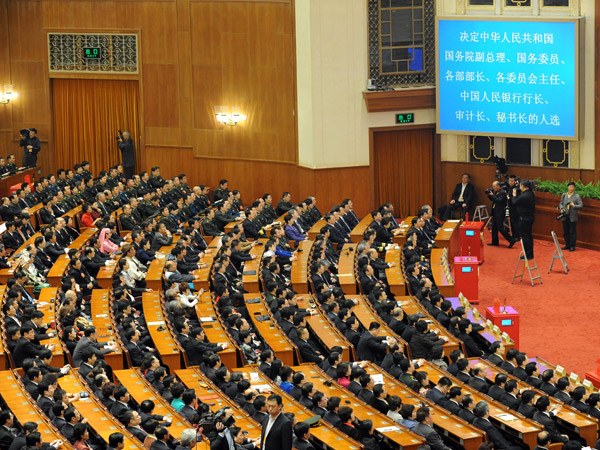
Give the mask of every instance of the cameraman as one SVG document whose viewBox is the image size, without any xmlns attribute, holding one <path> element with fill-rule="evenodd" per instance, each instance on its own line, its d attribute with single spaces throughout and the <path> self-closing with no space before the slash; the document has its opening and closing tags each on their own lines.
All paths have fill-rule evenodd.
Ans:
<svg viewBox="0 0 600 450">
<path fill-rule="evenodd" d="M 521 193 L 519 183 L 519 179 L 516 175 L 512 174 L 508 178 L 505 189 L 508 194 L 509 217 L 510 217 L 511 232 L 514 240 L 517 241 L 521 238 L 520 237 L 518 230 L 519 217 L 515 206 L 511 200 L 514 196 L 513 193 L 513 189 L 516 188 L 517 192 L 517 196 Z"/>
<path fill-rule="evenodd" d="M 520 236 L 523 241 L 523 245 L 525 252 L 525 256 L 528 260 L 534 258 L 533 246 L 532 227 L 535 220 L 535 196 L 532 190 L 532 182 L 529 180 L 524 180 L 520 183 L 521 187 L 521 193 L 519 194 L 516 187 L 513 190 L 513 196 L 511 199 L 511 204 L 515 206 L 517 213 L 519 217 L 518 230 Z"/>
<path fill-rule="evenodd" d="M 577 232 L 576 228 L 578 220 L 578 210 L 582 208 L 583 204 L 580 196 L 575 191 L 575 182 L 569 182 L 567 186 L 567 193 L 563 193 L 558 207 L 561 213 L 559 217 L 562 219 L 565 244 L 564 249 L 568 249 L 572 252 L 575 251 Z"/>
<path fill-rule="evenodd" d="M 487 189 L 485 192 L 492 203 L 492 242 L 487 244 L 493 246 L 499 246 L 498 230 L 502 235 L 509 243 L 509 248 L 513 247 L 515 241 L 508 233 L 504 225 L 505 212 L 507 204 L 507 199 L 508 199 L 506 191 L 502 188 L 499 181 L 494 181 L 491 188 Z"/>
<path fill-rule="evenodd" d="M 124 174 L 127 179 L 132 179 L 134 174 L 135 164 L 135 149 L 133 141 L 130 136 L 130 131 L 125 131 L 117 137 L 119 149 L 121 150 L 122 156 L 122 165 L 124 170 Z"/>
<path fill-rule="evenodd" d="M 20 146 L 24 148 L 24 154 L 22 162 L 22 167 L 31 167 L 36 166 L 37 162 L 37 154 L 39 153 L 41 144 L 39 139 L 36 135 L 38 131 L 34 128 L 27 129 L 21 130 L 20 138 Z"/>
</svg>

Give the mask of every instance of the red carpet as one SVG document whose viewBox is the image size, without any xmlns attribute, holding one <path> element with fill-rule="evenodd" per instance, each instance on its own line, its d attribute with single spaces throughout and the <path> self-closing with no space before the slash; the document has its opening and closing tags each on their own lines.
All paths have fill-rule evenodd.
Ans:
<svg viewBox="0 0 600 450">
<path fill-rule="evenodd" d="M 491 240 L 491 234 L 486 230 L 485 261 L 480 267 L 480 279 L 479 283 L 480 303 L 477 307 L 484 316 L 486 307 L 493 305 L 494 296 L 499 296 L 502 301 L 506 297 L 506 304 L 514 307 L 520 314 L 520 350 L 527 353 L 528 357 L 538 356 L 577 374 L 583 379 L 586 372 L 597 370 L 596 360 L 600 357 L 600 328 L 597 323 L 600 312 L 600 294 L 597 264 L 600 259 L 600 252 L 579 248 L 574 252 L 566 251 L 565 256 L 570 272 L 565 276 L 559 260 L 554 262 L 552 273 L 547 274 L 554 248 L 554 243 L 536 240 L 534 247 L 535 258 L 542 277 L 543 285 L 537 280 L 532 288 L 525 270 L 524 281 L 511 284 L 519 253 L 520 244 L 516 244 L 513 249 L 508 249 L 506 241 L 500 236 L 500 247 L 486 246 Z"/>
</svg>

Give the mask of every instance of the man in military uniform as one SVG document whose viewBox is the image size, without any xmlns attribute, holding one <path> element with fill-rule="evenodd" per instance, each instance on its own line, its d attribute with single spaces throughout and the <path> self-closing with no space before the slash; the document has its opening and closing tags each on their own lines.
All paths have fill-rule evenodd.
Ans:
<svg viewBox="0 0 600 450">
<path fill-rule="evenodd" d="M 66 172 L 64 169 L 59 169 L 57 172 L 57 182 L 58 186 L 62 189 L 64 189 L 64 186 L 67 185 L 68 181 L 67 179 Z"/>
<path fill-rule="evenodd" d="M 185 174 L 181 174 L 177 177 L 179 178 L 181 188 L 186 195 L 188 195 L 193 192 L 192 191 L 189 186 L 188 183 L 187 177 Z"/>
<path fill-rule="evenodd" d="M 129 200 L 129 204 L 131 208 L 131 215 L 134 220 L 135 220 L 136 224 L 141 226 L 143 221 L 142 216 L 141 216 L 138 208 L 139 202 L 136 198 L 132 198 Z"/>
<path fill-rule="evenodd" d="M 83 161 L 80 166 L 81 166 L 81 172 L 83 176 L 83 178 L 92 178 L 93 176 L 90 170 L 90 165 L 88 161 Z"/>
<path fill-rule="evenodd" d="M 275 210 L 277 217 L 279 217 L 287 212 L 295 206 L 291 203 L 291 194 L 288 192 L 284 192 L 281 199 L 278 204 Z"/>
<path fill-rule="evenodd" d="M 252 239 L 259 239 L 264 236 L 264 231 L 261 227 L 256 224 L 257 211 L 256 207 L 252 206 L 246 210 L 246 218 L 242 224 L 243 230 L 246 237 Z"/>
<path fill-rule="evenodd" d="M 152 192 L 146 192 L 144 195 L 143 200 L 138 207 L 138 210 L 143 221 L 158 214 L 159 212 L 158 205 L 155 206 L 155 203 L 158 203 L 158 197 L 152 196 Z"/>
<path fill-rule="evenodd" d="M 196 196 L 194 204 L 196 209 L 199 213 L 208 208 L 211 204 L 210 200 L 209 200 L 207 195 L 209 190 L 203 185 L 199 186 L 195 186 L 193 190 Z"/>
<path fill-rule="evenodd" d="M 219 186 L 215 191 L 213 198 L 213 203 L 214 203 L 220 200 L 224 201 L 228 199 L 229 195 L 228 185 L 228 181 L 225 179 L 221 179 L 219 183 Z"/>
<path fill-rule="evenodd" d="M 132 215 L 132 210 L 131 205 L 127 204 L 127 205 L 123 206 L 123 213 L 119 218 L 121 226 L 121 230 L 126 231 L 132 231 L 135 227 L 139 225 L 136 220 Z"/>
<path fill-rule="evenodd" d="M 262 210 L 263 214 L 264 214 L 268 221 L 272 222 L 276 220 L 278 217 L 272 205 L 272 196 L 270 193 L 266 193 L 262 196 L 262 201 L 263 199 L 264 203 Z"/>
<path fill-rule="evenodd" d="M 157 166 L 153 167 L 152 166 L 149 182 L 152 188 L 155 189 L 163 187 L 166 182 L 165 181 L 161 176 L 160 173 L 160 168 Z"/>
<path fill-rule="evenodd" d="M 91 177 L 85 179 L 85 188 L 83 192 L 82 196 L 85 201 L 89 203 L 93 203 L 95 200 L 98 191 L 94 183 L 94 181 Z"/>
<path fill-rule="evenodd" d="M 2 177 L 9 174 L 6 168 L 6 160 L 2 157 L 0 157 L 0 177 Z"/>
<path fill-rule="evenodd" d="M 237 218 L 230 214 L 229 213 L 230 206 L 229 202 L 225 201 L 219 205 L 218 209 L 214 217 L 214 221 L 218 229 L 223 233 L 225 227 L 228 223 L 237 221 Z"/>
<path fill-rule="evenodd" d="M 180 223 L 179 221 L 174 213 L 177 209 L 177 208 L 173 206 L 169 207 L 170 206 L 166 206 L 162 208 L 161 213 L 160 223 L 163 223 L 166 227 L 171 233 L 176 233 L 180 228 Z"/>
<path fill-rule="evenodd" d="M 211 208 L 207 210 L 207 215 L 205 219 L 202 223 L 204 234 L 208 236 L 219 236 L 223 234 L 223 233 L 214 222 L 215 214 L 215 210 Z"/>
<path fill-rule="evenodd" d="M 118 167 L 114 166 L 109 169 L 109 173 L 107 178 L 106 185 L 108 189 L 111 189 L 118 184 L 118 175 L 117 168 Z"/>
<path fill-rule="evenodd" d="M 69 210 L 74 208 L 78 206 L 79 203 L 71 188 L 72 187 L 67 184 L 66 184 L 63 191 L 64 199 L 64 201 L 67 206 Z"/>
<path fill-rule="evenodd" d="M 34 182 L 34 192 L 30 194 L 29 193 L 27 197 L 28 199 L 28 203 L 33 203 L 34 205 L 42 202 L 46 197 L 43 191 L 42 183 L 38 182 Z"/>
<path fill-rule="evenodd" d="M 144 192 L 153 190 L 149 182 L 150 178 L 150 175 L 145 171 L 144 171 L 140 174 L 140 178 L 138 190 L 138 196 L 143 196 Z"/>
<path fill-rule="evenodd" d="M 5 167 L 6 172 L 12 175 L 16 173 L 18 169 L 16 165 L 16 159 L 14 155 L 15 154 L 9 154 L 7 157 L 7 161 Z"/>
</svg>

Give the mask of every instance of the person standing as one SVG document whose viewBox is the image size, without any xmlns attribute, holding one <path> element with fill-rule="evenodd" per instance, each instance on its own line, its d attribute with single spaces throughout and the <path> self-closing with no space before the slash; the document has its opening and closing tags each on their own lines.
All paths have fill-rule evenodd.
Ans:
<svg viewBox="0 0 600 450">
<path fill-rule="evenodd" d="M 519 182 L 516 175 L 509 175 L 508 180 L 507 186 L 504 187 L 507 192 L 509 200 L 508 200 L 510 223 L 510 231 L 512 235 L 513 239 L 518 241 L 520 237 L 518 233 L 518 221 L 519 223 L 518 215 L 516 211 L 516 207 L 512 203 L 510 199 L 513 197 L 513 188 L 517 188 L 517 196 L 520 192 Z"/>
<path fill-rule="evenodd" d="M 509 243 L 509 248 L 513 247 L 515 241 L 508 233 L 504 225 L 505 214 L 507 202 L 507 194 L 497 180 L 492 183 L 492 188 L 487 190 L 486 193 L 491 201 L 492 203 L 492 242 L 487 245 L 498 246 L 499 244 L 498 232 L 500 232 Z"/>
<path fill-rule="evenodd" d="M 122 155 L 122 164 L 124 172 L 126 179 L 132 179 L 134 174 L 135 164 L 135 150 L 134 143 L 130 136 L 130 131 L 125 131 L 118 139 L 118 146 L 121 151 Z"/>
<path fill-rule="evenodd" d="M 519 234 L 523 242 L 523 246 L 525 251 L 525 256 L 528 260 L 534 258 L 533 246 L 532 227 L 535 220 L 535 196 L 531 188 L 533 183 L 529 180 L 523 180 L 521 183 L 521 194 L 518 194 L 517 189 L 513 187 L 513 192 L 512 203 L 516 208 L 517 213 L 519 217 L 519 223 L 518 228 Z"/>
<path fill-rule="evenodd" d="M 565 243 L 564 250 L 568 249 L 572 252 L 575 251 L 577 232 L 576 228 L 578 220 L 578 210 L 584 207 L 580 195 L 575 192 L 575 182 L 569 182 L 567 186 L 567 193 L 563 193 L 558 207 L 562 216 L 563 230 Z"/>
<path fill-rule="evenodd" d="M 36 135 L 38 130 L 34 128 L 31 128 L 27 130 L 22 130 L 20 137 L 20 146 L 24 148 L 24 154 L 22 164 L 23 167 L 32 167 L 36 166 L 37 162 L 37 154 L 39 153 L 41 145 L 39 138 Z M 23 132 L 29 132 L 27 134 Z"/>
</svg>

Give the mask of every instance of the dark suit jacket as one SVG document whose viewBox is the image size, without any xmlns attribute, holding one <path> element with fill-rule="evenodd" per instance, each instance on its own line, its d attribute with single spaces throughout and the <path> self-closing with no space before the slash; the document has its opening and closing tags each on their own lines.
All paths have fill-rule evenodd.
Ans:
<svg viewBox="0 0 600 450">
<path fill-rule="evenodd" d="M 358 394 L 358 398 L 362 399 L 365 403 L 370 404 L 371 404 L 374 399 L 374 395 L 372 391 L 363 388 L 363 389 L 360 390 Z"/>
<path fill-rule="evenodd" d="M 473 422 L 473 425 L 486 432 L 489 440 L 493 442 L 495 449 L 507 449 L 511 448 L 511 446 L 498 429 L 487 420 L 482 418 L 476 417 Z"/>
<path fill-rule="evenodd" d="M 449 447 L 446 446 L 443 441 L 439 434 L 430 426 L 423 423 L 419 423 L 414 427 L 413 432 L 423 437 L 427 440 L 427 444 L 431 447 L 432 450 L 449 450 Z"/>
<path fill-rule="evenodd" d="M 500 366 L 504 360 L 499 356 L 495 354 L 491 354 L 488 356 L 488 360 L 497 366 Z"/>
<path fill-rule="evenodd" d="M 357 351 L 358 360 L 365 361 L 363 360 L 368 360 L 372 362 L 382 360 L 387 350 L 387 344 L 382 342 L 383 338 L 373 336 L 369 331 L 365 331 L 358 342 Z"/>
<path fill-rule="evenodd" d="M 469 209 L 473 206 L 474 198 L 474 188 L 471 183 L 467 183 L 464 190 L 463 197 L 463 203 L 467 203 L 467 209 Z M 459 198 L 462 188 L 462 183 L 458 183 L 455 188 L 452 194 L 452 199 L 459 203 Z"/>
<path fill-rule="evenodd" d="M 469 385 L 479 391 L 479 392 L 486 393 L 489 391 L 489 387 L 487 383 L 484 379 L 477 377 L 471 377 L 468 382 Z"/>
<path fill-rule="evenodd" d="M 534 415 L 537 410 L 534 406 L 527 404 L 528 405 L 521 403 L 518 408 L 517 411 L 521 414 L 530 419 L 534 419 L 533 418 Z"/>
<path fill-rule="evenodd" d="M 261 450 L 292 450 L 292 423 L 282 414 L 280 414 L 273 424 L 266 438 L 264 434 L 265 433 L 268 421 L 268 417 L 264 419 L 261 435 Z"/>
<path fill-rule="evenodd" d="M 465 383 L 469 383 L 469 382 L 471 378 L 467 373 L 463 372 L 459 372 L 456 374 L 456 378 L 458 378 L 461 382 Z"/>
<path fill-rule="evenodd" d="M 321 362 L 322 358 L 317 354 L 312 346 L 306 341 L 299 339 L 296 341 L 303 363 L 312 362 Z"/>
<path fill-rule="evenodd" d="M 559 432 L 554 418 L 546 413 L 541 413 L 540 411 L 536 411 L 532 419 L 544 426 L 545 431 L 547 431 L 550 435 L 552 442 L 564 442 L 567 440 L 562 437 L 560 432 Z"/>
<path fill-rule="evenodd" d="M 16 436 L 16 435 L 12 430 L 10 431 L 5 427 L 4 426 L 0 426 L 0 450 L 8 450 L 13 440 Z"/>
</svg>

